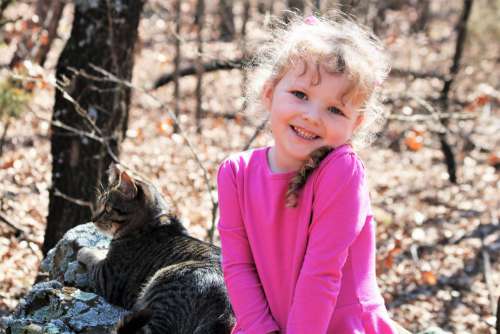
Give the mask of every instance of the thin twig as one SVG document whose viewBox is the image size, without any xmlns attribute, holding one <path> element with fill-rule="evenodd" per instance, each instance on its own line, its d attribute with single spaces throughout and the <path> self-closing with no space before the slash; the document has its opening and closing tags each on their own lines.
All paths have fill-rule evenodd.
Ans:
<svg viewBox="0 0 500 334">
<path fill-rule="evenodd" d="M 481 252 L 483 263 L 483 272 L 485 280 L 486 285 L 488 290 L 490 304 L 491 310 L 491 315 L 495 315 L 497 310 L 496 309 L 495 293 L 491 276 L 491 263 L 489 254 L 486 246 L 484 242 L 484 237 L 486 236 L 482 232 L 480 236 L 481 242 Z"/>
<path fill-rule="evenodd" d="M 196 162 L 203 172 L 203 175 L 209 197 L 213 206 L 217 205 L 213 195 L 209 179 L 208 172 L 201 161 L 198 154 L 194 148 L 194 146 L 186 135 L 185 132 L 181 126 L 179 121 L 176 116 L 163 102 L 159 101 L 156 97 L 149 93 L 143 88 L 138 87 L 134 85 L 129 81 L 123 80 L 119 78 L 105 70 L 92 64 L 88 65 L 98 72 L 104 75 L 105 79 L 109 80 L 113 82 L 120 83 L 130 88 L 140 92 L 151 99 L 158 104 L 159 108 L 165 111 L 178 127 L 178 133 L 184 141 Z"/>
<path fill-rule="evenodd" d="M 67 100 L 75 106 L 75 110 L 83 119 L 87 121 L 93 131 L 95 131 L 98 135 L 102 137 L 102 133 L 101 130 L 89 116 L 88 113 L 64 88 L 65 83 L 61 83 L 59 80 L 55 79 L 48 80 L 42 79 L 38 77 L 29 76 L 25 76 L 10 72 L 9 75 L 16 79 L 23 80 L 30 82 L 37 82 L 42 81 L 50 84 L 59 91 L 62 93 L 63 98 Z M 63 80 L 68 80 L 67 78 L 63 78 Z"/>
<path fill-rule="evenodd" d="M 435 120 L 435 116 L 424 114 L 417 114 L 413 115 L 391 115 L 387 116 L 388 119 L 393 120 L 412 122 L 426 121 Z M 477 115 L 473 115 L 469 113 L 449 113 L 445 114 L 440 114 L 438 119 L 444 119 L 449 118 L 447 119 L 466 120 L 477 119 L 478 117 Z"/>
<path fill-rule="evenodd" d="M 6 123 L 5 121 L 4 128 L 2 134 L 0 138 L 0 158 L 3 154 L 3 148 L 8 129 L 11 123 L 11 119 L 9 118 L 7 118 Z"/>
<path fill-rule="evenodd" d="M 56 188 L 54 188 L 54 196 L 57 196 L 62 198 L 69 202 L 70 202 L 77 205 L 86 207 L 90 208 L 91 211 L 94 212 L 94 205 L 90 202 L 80 199 L 72 197 L 63 193 Z"/>
<path fill-rule="evenodd" d="M 243 151 L 247 151 L 253 142 L 264 128 L 265 128 L 268 121 L 268 117 L 266 117 L 259 125 L 255 130 L 253 134 L 250 138 L 246 144 L 243 148 Z"/>
<path fill-rule="evenodd" d="M 15 233 L 16 237 L 21 237 L 19 236 L 27 235 L 26 231 L 25 231 L 17 226 L 6 216 L 1 212 L 0 213 L 0 220 L 10 227 L 15 230 Z"/>
</svg>

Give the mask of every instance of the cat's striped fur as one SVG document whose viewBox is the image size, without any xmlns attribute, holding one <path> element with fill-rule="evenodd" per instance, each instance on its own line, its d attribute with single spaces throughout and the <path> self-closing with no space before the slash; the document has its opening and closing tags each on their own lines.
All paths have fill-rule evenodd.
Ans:
<svg viewBox="0 0 500 334">
<path fill-rule="evenodd" d="M 110 187 L 101 194 L 94 224 L 105 233 L 113 235 L 109 250 L 105 256 L 94 249 L 84 248 L 79 251 L 78 260 L 87 265 L 95 291 L 112 303 L 133 310 L 118 325 L 117 333 L 191 334 L 230 333 L 234 320 L 224 283 L 220 262 L 220 252 L 219 248 L 189 236 L 179 220 L 172 216 L 165 201 L 159 192 L 148 182 L 133 177 L 116 166 L 112 166 L 110 178 Z"/>
</svg>

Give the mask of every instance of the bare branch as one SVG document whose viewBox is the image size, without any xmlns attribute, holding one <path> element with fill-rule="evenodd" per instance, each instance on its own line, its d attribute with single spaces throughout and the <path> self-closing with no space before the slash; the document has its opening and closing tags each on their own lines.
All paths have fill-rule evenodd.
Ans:
<svg viewBox="0 0 500 334">
<path fill-rule="evenodd" d="M 65 199 L 65 200 L 77 205 L 86 207 L 90 208 L 91 211 L 94 212 L 94 205 L 90 202 L 81 199 L 75 198 L 74 198 L 61 192 L 56 188 L 54 188 L 54 195 L 62 198 Z"/>
<path fill-rule="evenodd" d="M 242 69 L 247 63 L 250 64 L 248 60 L 243 59 L 239 59 L 229 60 L 213 60 L 209 62 L 201 64 L 205 73 L 210 72 L 222 70 Z M 175 77 L 175 73 L 169 73 L 159 77 L 155 82 L 152 88 L 154 90 L 173 81 Z M 192 65 L 178 69 L 178 76 L 182 77 L 190 75 L 195 75 L 197 72 L 197 67 Z"/>
<path fill-rule="evenodd" d="M 24 231 L 24 230 L 17 226 L 6 216 L 1 212 L 0 213 L 0 220 L 4 222 L 7 225 L 12 228 L 15 232 L 16 237 L 17 237 L 28 234 Z"/>
<path fill-rule="evenodd" d="M 167 113 L 177 126 L 179 131 L 179 134 L 186 144 L 196 162 L 203 172 L 203 175 L 207 190 L 213 207 L 217 205 L 212 193 L 207 169 L 206 169 L 201 161 L 197 152 L 182 128 L 179 121 L 176 116 L 174 112 L 168 108 L 166 106 L 163 102 L 159 101 L 156 97 L 149 93 L 144 89 L 134 85 L 130 82 L 119 78 L 105 70 L 90 63 L 90 67 L 105 76 L 106 79 L 117 83 L 120 83 L 135 90 L 140 92 L 151 99 L 158 104 L 159 108 L 167 112 Z"/>
<path fill-rule="evenodd" d="M 247 66 L 250 67 L 254 65 L 252 62 L 252 56 L 250 56 L 243 58 L 224 60 L 220 60 L 216 59 L 202 64 L 204 72 L 210 72 L 224 70 L 242 69 Z M 423 72 L 394 68 L 389 72 L 392 77 L 404 77 L 408 76 L 425 79 L 434 78 L 444 81 L 447 79 L 445 75 L 437 72 Z M 173 81 L 174 81 L 175 73 L 169 73 L 161 76 L 156 80 L 151 89 L 156 89 Z M 178 70 L 178 76 L 181 77 L 197 74 L 197 65 L 188 65 Z"/>
<path fill-rule="evenodd" d="M 243 151 L 244 151 L 248 150 L 250 146 L 257 137 L 261 131 L 265 128 L 268 121 L 268 117 L 266 117 L 259 125 L 255 130 L 253 135 L 252 136 L 246 144 L 243 149 Z"/>
<path fill-rule="evenodd" d="M 386 118 L 393 120 L 412 122 L 426 121 L 435 120 L 435 117 L 431 115 L 416 114 L 414 115 L 390 115 Z M 468 113 L 447 113 L 445 114 L 440 114 L 438 119 L 447 119 L 466 120 L 475 119 L 479 116 Z"/>
</svg>

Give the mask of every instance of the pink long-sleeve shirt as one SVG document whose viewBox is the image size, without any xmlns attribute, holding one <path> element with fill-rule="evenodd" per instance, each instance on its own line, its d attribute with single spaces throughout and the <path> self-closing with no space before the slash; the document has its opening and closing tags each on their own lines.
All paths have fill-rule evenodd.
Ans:
<svg viewBox="0 0 500 334">
<path fill-rule="evenodd" d="M 222 249 L 222 264 L 226 283 L 237 321 L 233 333 L 256 334 L 268 333 L 276 330 L 283 334 L 305 334 L 398 333 L 392 326 L 376 283 L 375 264 L 375 225 L 372 215 L 362 162 L 348 144 L 337 148 L 327 156 L 309 178 L 299 195 L 297 208 L 285 207 L 285 195 L 288 184 L 294 173 L 273 173 L 270 169 L 267 157 L 269 147 L 244 152 L 230 157 L 221 164 L 218 175 L 218 187 L 220 211 L 219 231 Z"/>
</svg>

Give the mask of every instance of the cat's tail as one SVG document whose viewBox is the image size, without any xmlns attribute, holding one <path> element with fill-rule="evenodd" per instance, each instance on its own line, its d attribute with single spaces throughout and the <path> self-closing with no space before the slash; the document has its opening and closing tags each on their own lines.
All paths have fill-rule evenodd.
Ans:
<svg viewBox="0 0 500 334">
<path fill-rule="evenodd" d="M 141 310 L 128 314 L 121 319 L 117 326 L 116 334 L 135 334 L 151 320 L 152 316 L 152 311 L 146 308 Z"/>
</svg>

